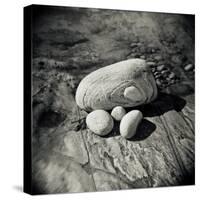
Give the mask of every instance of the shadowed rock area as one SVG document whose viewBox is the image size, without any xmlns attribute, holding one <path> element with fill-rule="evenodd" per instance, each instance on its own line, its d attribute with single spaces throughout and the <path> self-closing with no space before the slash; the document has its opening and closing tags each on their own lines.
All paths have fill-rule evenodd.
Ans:
<svg viewBox="0 0 200 200">
<path fill-rule="evenodd" d="M 194 184 L 194 72 L 194 16 L 188 15 L 170 14 L 113 10 L 35 6 L 33 10 L 33 26 L 32 85 L 33 109 L 32 166 L 33 193 L 38 194 L 72 192 L 79 192 L 102 191 L 149 187 L 172 186 Z M 109 135 L 102 137 L 93 134 L 85 125 L 86 112 L 78 107 L 75 101 L 75 95 L 76 89 L 81 79 L 91 72 L 107 65 L 131 58 L 141 58 L 153 63 L 157 67 L 164 65 L 179 78 L 179 81 L 164 88 L 160 89 L 158 98 L 152 103 L 136 107 L 143 113 L 144 117 L 134 137 L 128 140 L 121 137 L 119 133 L 119 123 L 116 122 L 113 130 Z M 127 112 L 134 108 L 126 108 Z"/>
</svg>

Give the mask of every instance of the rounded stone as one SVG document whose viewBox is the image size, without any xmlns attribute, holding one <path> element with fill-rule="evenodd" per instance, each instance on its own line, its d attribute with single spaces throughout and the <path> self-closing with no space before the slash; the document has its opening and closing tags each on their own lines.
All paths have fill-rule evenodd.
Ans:
<svg viewBox="0 0 200 200">
<path fill-rule="evenodd" d="M 175 73 L 171 72 L 169 75 L 170 80 L 171 79 L 175 78 Z"/>
<path fill-rule="evenodd" d="M 143 113 L 142 115 L 141 111 L 137 110 L 135 110 L 128 112 L 122 119 L 120 125 L 120 133 L 122 137 L 123 135 L 123 137 L 128 139 L 132 137 L 136 134 L 137 128 L 141 121 L 143 117 Z"/>
<path fill-rule="evenodd" d="M 124 116 L 126 113 L 125 109 L 121 106 L 117 106 L 115 107 L 114 107 L 111 113 L 111 116 L 117 121 L 121 121 L 121 120 Z"/>
<path fill-rule="evenodd" d="M 107 110 L 112 110 L 116 106 L 133 107 L 148 103 L 152 101 L 156 98 L 158 93 L 157 88 L 154 77 L 149 66 L 147 66 L 146 61 L 141 59 L 129 59 L 104 67 L 92 72 L 85 77 L 81 81 L 78 86 L 76 92 L 75 99 L 77 104 L 80 108 L 84 110 L 89 111 L 100 109 Z M 128 94 L 128 99 L 127 97 L 125 94 Z M 135 95 L 138 98 L 134 98 Z"/>
<path fill-rule="evenodd" d="M 143 55 L 140 56 L 141 59 L 145 59 L 146 57 Z"/>
<path fill-rule="evenodd" d="M 103 110 L 95 110 L 87 115 L 86 120 L 87 127 L 93 132 L 98 135 L 102 136 L 106 135 L 112 131 L 114 123 L 112 118 L 110 114 L 107 112 Z"/>
<path fill-rule="evenodd" d="M 193 69 L 195 67 L 191 64 L 189 64 L 185 66 L 184 69 L 185 71 L 189 71 Z"/>
<path fill-rule="evenodd" d="M 160 55 L 156 55 L 155 54 L 154 59 L 158 61 L 162 60 L 162 56 Z"/>
<path fill-rule="evenodd" d="M 157 67 L 157 70 L 160 71 L 164 70 L 165 66 L 163 65 L 161 65 Z"/>
<path fill-rule="evenodd" d="M 135 42 L 131 43 L 130 47 L 133 48 L 137 47 L 138 46 L 137 43 L 133 43 Z"/>
<path fill-rule="evenodd" d="M 154 62 L 150 61 L 146 63 L 148 64 L 147 65 L 151 67 L 153 67 L 157 64 Z"/>
<path fill-rule="evenodd" d="M 169 70 L 165 69 L 166 70 L 161 71 L 161 74 L 165 74 L 170 73 Z"/>
</svg>

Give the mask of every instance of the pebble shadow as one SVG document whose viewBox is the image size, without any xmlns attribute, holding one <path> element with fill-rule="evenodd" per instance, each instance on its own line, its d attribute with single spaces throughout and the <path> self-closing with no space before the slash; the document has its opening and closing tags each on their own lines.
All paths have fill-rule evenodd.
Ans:
<svg viewBox="0 0 200 200">
<path fill-rule="evenodd" d="M 144 105 L 133 108 L 127 108 L 126 111 L 128 112 L 134 109 L 136 109 L 140 110 L 143 114 L 144 117 L 151 117 L 163 115 L 165 113 L 171 110 L 174 110 L 178 112 L 182 110 L 186 104 L 186 101 L 182 98 L 175 95 L 168 94 L 164 93 L 160 93 L 156 100 L 149 104 Z"/>
<path fill-rule="evenodd" d="M 114 121 L 114 126 L 112 130 L 108 135 L 102 136 L 100 137 L 107 138 L 117 136 L 121 135 L 120 134 L 119 130 L 120 124 L 120 122 L 118 122 Z"/>
<path fill-rule="evenodd" d="M 131 138 L 127 140 L 132 141 L 140 141 L 144 140 L 150 136 L 155 130 L 156 129 L 156 125 L 148 120 L 147 119 L 143 119 L 138 127 L 138 128 L 135 135 Z"/>
<path fill-rule="evenodd" d="M 137 131 L 136 132 L 135 136 L 134 136 L 131 138 L 127 140 L 131 141 L 141 141 L 147 138 L 155 131 L 156 127 L 156 125 L 148 120 L 147 119 L 143 119 L 138 127 Z M 110 134 L 106 135 L 107 136 L 102 136 L 103 138 L 107 138 L 111 137 L 118 136 L 120 135 L 119 128 L 120 124 L 119 122 L 115 122 L 114 127 Z"/>
</svg>

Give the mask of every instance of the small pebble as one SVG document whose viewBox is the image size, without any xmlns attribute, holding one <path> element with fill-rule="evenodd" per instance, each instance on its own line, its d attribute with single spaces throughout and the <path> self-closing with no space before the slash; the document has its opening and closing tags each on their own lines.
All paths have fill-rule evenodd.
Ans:
<svg viewBox="0 0 200 200">
<path fill-rule="evenodd" d="M 160 74 L 159 72 L 155 71 L 154 74 L 154 76 L 156 76 Z"/>
<path fill-rule="evenodd" d="M 107 112 L 103 110 L 95 110 L 87 115 L 86 120 L 87 127 L 93 132 L 98 135 L 102 136 L 106 135 L 111 132 L 112 128 L 113 130 L 114 123 L 112 118 L 110 114 Z"/>
<path fill-rule="evenodd" d="M 139 57 L 142 59 L 144 59 L 147 58 L 143 55 Z"/>
<path fill-rule="evenodd" d="M 125 109 L 121 106 L 117 106 L 115 107 L 114 107 L 111 113 L 111 116 L 117 121 L 121 121 L 121 120 L 124 116 L 126 113 Z"/>
<path fill-rule="evenodd" d="M 153 68 L 150 70 L 154 73 L 156 70 L 157 69 Z"/>
<path fill-rule="evenodd" d="M 156 74 L 158 75 L 155 75 L 156 80 L 157 79 L 161 77 L 161 74 Z"/>
<path fill-rule="evenodd" d="M 163 65 L 161 65 L 157 67 L 157 70 L 160 71 L 164 70 L 165 66 Z"/>
<path fill-rule="evenodd" d="M 131 43 L 130 47 L 133 48 L 138 46 L 137 43 L 133 43 L 135 42 Z"/>
<path fill-rule="evenodd" d="M 138 42 L 137 45 L 138 46 L 142 46 L 142 43 Z"/>
<path fill-rule="evenodd" d="M 193 64 L 189 64 L 185 66 L 184 69 L 185 71 L 189 71 L 193 69 L 194 68 Z"/>
<path fill-rule="evenodd" d="M 161 70 L 161 74 L 168 74 L 170 72 L 167 70 L 163 70 L 162 72 Z"/>
<path fill-rule="evenodd" d="M 147 62 L 146 64 L 151 67 L 155 66 L 157 64 L 154 62 Z"/>
<path fill-rule="evenodd" d="M 175 75 L 172 71 L 169 75 L 169 79 L 173 79 L 175 76 Z"/>
<path fill-rule="evenodd" d="M 156 80 L 156 83 L 159 88 L 161 85 L 162 85 L 160 81 L 161 80 Z"/>
<path fill-rule="evenodd" d="M 136 133 L 138 126 L 140 123 L 143 117 L 143 114 L 138 110 L 134 110 L 129 112 L 122 118 L 120 125 L 120 133 L 122 137 L 123 135 L 123 137 L 128 139 L 129 138 L 133 137 Z"/>
</svg>

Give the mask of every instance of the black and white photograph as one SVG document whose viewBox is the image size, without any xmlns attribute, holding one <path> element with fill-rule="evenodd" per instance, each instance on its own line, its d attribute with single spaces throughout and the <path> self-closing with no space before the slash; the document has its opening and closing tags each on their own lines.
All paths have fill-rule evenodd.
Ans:
<svg viewBox="0 0 200 200">
<path fill-rule="evenodd" d="M 195 14 L 153 12 L 132 10 L 74 7 L 66 6 L 30 5 L 24 8 L 24 98 L 24 121 L 24 192 L 32 194 L 48 194 L 127 190 L 134 189 L 194 185 L 195 181 Z"/>
</svg>

